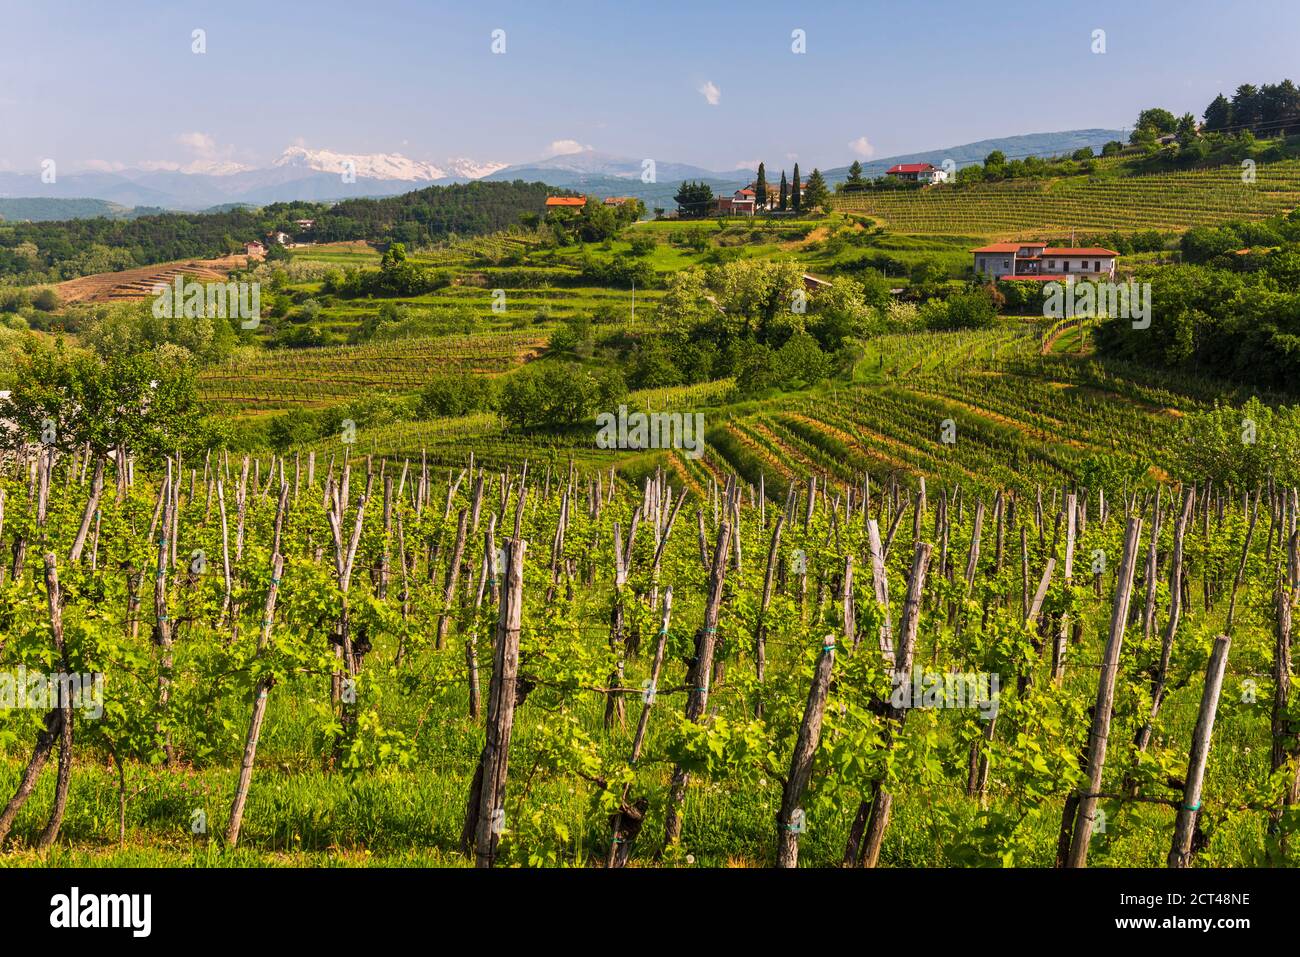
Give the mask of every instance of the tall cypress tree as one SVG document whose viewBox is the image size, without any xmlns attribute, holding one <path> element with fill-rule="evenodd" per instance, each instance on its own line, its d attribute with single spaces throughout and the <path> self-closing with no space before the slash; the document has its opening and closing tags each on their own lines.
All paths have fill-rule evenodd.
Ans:
<svg viewBox="0 0 1300 957">
<path fill-rule="evenodd" d="M 755 193 L 755 210 L 766 208 L 767 188 L 764 162 L 760 162 L 758 166 Z"/>
<path fill-rule="evenodd" d="M 779 209 L 785 212 L 788 208 L 788 185 L 785 171 L 782 170 L 780 183 L 779 204 Z"/>
<path fill-rule="evenodd" d="M 801 202 L 801 191 L 799 167 L 797 163 L 794 164 L 791 192 L 791 205 L 796 212 L 801 211 L 802 207 Z"/>
</svg>

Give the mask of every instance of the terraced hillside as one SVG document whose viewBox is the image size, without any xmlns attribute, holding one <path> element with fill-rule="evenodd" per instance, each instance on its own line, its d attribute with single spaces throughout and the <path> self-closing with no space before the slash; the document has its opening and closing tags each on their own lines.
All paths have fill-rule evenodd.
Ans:
<svg viewBox="0 0 1300 957">
<path fill-rule="evenodd" d="M 191 259 L 153 265 L 119 272 L 102 273 L 76 278 L 58 284 L 54 287 L 63 303 L 137 301 L 152 297 L 155 286 L 171 284 L 177 276 L 185 276 L 200 282 L 224 281 L 231 271 L 247 266 L 248 258 L 244 253 L 213 259 Z"/>
<path fill-rule="evenodd" d="M 864 192 L 836 197 L 833 202 L 836 209 L 866 214 L 884 221 L 896 232 L 921 234 L 1003 236 L 1079 230 L 1148 230 L 1173 231 L 1235 219 L 1263 218 L 1300 206 L 1300 159 L 1257 166 L 1254 183 L 1243 183 L 1243 170 L 1234 166 L 1150 175 L 1008 181 L 968 186 L 942 186 L 913 191 Z"/>
<path fill-rule="evenodd" d="M 324 405 L 365 394 L 410 392 L 418 389 L 433 372 L 460 371 L 491 373 L 504 371 L 534 355 L 545 343 L 545 333 L 530 330 L 516 333 L 506 332 L 387 341 L 362 345 L 290 350 L 239 351 L 230 361 L 204 370 L 199 387 L 204 399 L 239 408 L 279 409 L 305 405 Z"/>
</svg>

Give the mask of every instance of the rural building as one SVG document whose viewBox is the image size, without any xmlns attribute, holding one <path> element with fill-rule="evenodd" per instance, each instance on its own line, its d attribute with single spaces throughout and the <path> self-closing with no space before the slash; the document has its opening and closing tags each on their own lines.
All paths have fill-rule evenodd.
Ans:
<svg viewBox="0 0 1300 957">
<path fill-rule="evenodd" d="M 973 250 L 975 275 L 993 279 L 1060 280 L 1073 277 L 1114 279 L 1118 252 L 1100 247 L 1050 247 L 1041 242 L 994 243 Z"/>
<path fill-rule="evenodd" d="M 300 229 L 306 231 L 314 230 L 314 219 L 295 219 L 295 225 Z"/>
<path fill-rule="evenodd" d="M 766 196 L 759 196 L 757 192 L 757 182 L 750 183 L 746 188 L 754 192 L 756 201 L 757 210 L 776 209 L 779 204 L 779 186 L 768 183 L 765 184 L 765 190 Z"/>
<path fill-rule="evenodd" d="M 902 181 L 917 182 L 924 184 L 934 184 L 948 181 L 948 172 L 929 163 L 912 163 L 910 164 L 897 164 L 886 171 L 886 175 Z"/>
<path fill-rule="evenodd" d="M 292 238 L 286 233 L 282 231 L 275 231 L 268 235 L 269 240 L 280 245 L 288 245 L 292 242 Z"/>
<path fill-rule="evenodd" d="M 586 196 L 570 197 L 551 196 L 553 197 L 547 197 L 545 204 L 548 210 L 556 208 L 582 208 L 586 203 Z"/>
<path fill-rule="evenodd" d="M 755 191 L 751 188 L 747 187 L 736 191 L 731 197 L 718 197 L 714 202 L 715 212 L 719 215 L 742 215 L 753 216 L 755 211 Z"/>
<path fill-rule="evenodd" d="M 636 201 L 634 197 L 607 197 L 603 200 L 603 204 L 609 206 L 618 206 L 632 204 Z"/>
<path fill-rule="evenodd" d="M 261 259 L 265 258 L 266 248 L 260 241 L 253 241 L 244 243 L 245 254 L 252 259 Z"/>
</svg>

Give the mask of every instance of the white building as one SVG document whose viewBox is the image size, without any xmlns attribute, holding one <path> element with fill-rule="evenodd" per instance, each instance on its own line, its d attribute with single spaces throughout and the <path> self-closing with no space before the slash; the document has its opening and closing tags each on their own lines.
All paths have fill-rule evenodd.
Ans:
<svg viewBox="0 0 1300 957">
<path fill-rule="evenodd" d="M 886 171 L 886 175 L 902 180 L 931 185 L 948 181 L 948 171 L 928 163 L 913 163 L 911 164 L 897 164 Z"/>
<path fill-rule="evenodd" d="M 993 243 L 973 250 L 975 275 L 1000 280 L 1060 280 L 1072 277 L 1091 279 L 1114 279 L 1118 254 L 1116 251 L 1098 247 L 1049 247 L 1044 242 Z"/>
</svg>

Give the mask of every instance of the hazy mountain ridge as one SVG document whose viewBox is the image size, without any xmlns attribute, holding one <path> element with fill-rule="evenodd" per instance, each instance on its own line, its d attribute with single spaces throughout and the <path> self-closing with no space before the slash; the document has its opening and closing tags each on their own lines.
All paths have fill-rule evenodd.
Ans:
<svg viewBox="0 0 1300 957">
<path fill-rule="evenodd" d="M 295 200 L 319 202 L 400 195 L 417 188 L 475 180 L 536 182 L 600 196 L 632 196 L 643 200 L 649 208 L 672 208 L 674 195 L 682 180 L 703 180 L 717 193 L 729 193 L 754 180 L 754 170 L 710 170 L 694 165 L 654 159 L 654 182 L 642 181 L 651 168 L 645 160 L 590 150 L 561 154 L 526 163 L 509 165 L 454 157 L 441 166 L 397 154 L 352 154 L 290 146 L 270 166 L 220 174 L 154 168 L 80 172 L 61 175 L 55 183 L 42 183 L 37 173 L 0 172 L 0 200 L 102 202 L 105 206 L 70 206 L 72 219 L 90 216 L 130 216 L 134 207 L 195 211 L 240 204 L 257 206 Z M 1097 149 L 1108 140 L 1127 138 L 1121 130 L 1087 129 L 994 138 L 956 146 L 864 161 L 864 175 L 876 177 L 897 162 L 954 162 L 958 167 L 981 161 L 992 150 L 1001 150 L 1011 159 L 1031 154 L 1045 156 L 1069 153 L 1085 145 Z M 848 166 L 822 169 L 831 184 L 847 177 Z M 769 163 L 767 174 L 770 183 L 779 181 L 781 166 Z M 354 182 L 343 182 L 348 161 L 356 175 Z M 801 162 L 801 174 L 806 178 L 815 164 Z M 37 217 L 1 212 L 8 219 Z M 40 210 L 39 206 L 9 207 Z"/>
</svg>

